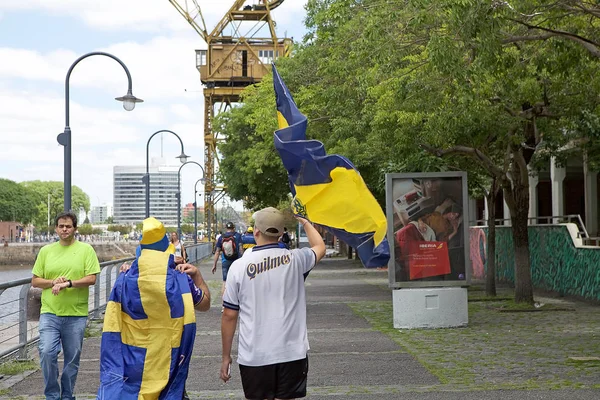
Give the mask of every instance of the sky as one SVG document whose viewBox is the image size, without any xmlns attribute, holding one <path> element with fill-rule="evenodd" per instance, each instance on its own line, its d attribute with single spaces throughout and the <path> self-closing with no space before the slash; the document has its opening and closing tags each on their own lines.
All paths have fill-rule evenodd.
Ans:
<svg viewBox="0 0 600 400">
<path fill-rule="evenodd" d="M 57 143 L 56 136 L 65 128 L 65 77 L 70 66 L 81 55 L 94 51 L 108 52 L 122 60 L 130 71 L 133 83 L 133 94 L 145 101 L 130 112 L 124 110 L 121 103 L 113 99 L 127 93 L 127 77 L 122 67 L 109 57 L 91 56 L 76 65 L 70 79 L 70 125 L 72 132 L 72 182 L 89 195 L 92 206 L 113 203 L 113 165 L 145 165 L 147 140 L 154 132 L 164 129 L 172 130 L 181 137 L 190 159 L 204 166 L 203 111 L 202 85 L 196 68 L 195 49 L 206 49 L 206 44 L 168 0 L 112 0 L 92 1 L 70 0 L 0 0 L 0 177 L 18 182 L 33 180 L 63 181 L 64 148 Z M 304 34 L 305 0 L 287 0 L 273 12 L 278 37 L 293 37 L 298 42 Z M 175 136 L 165 133 L 162 142 L 158 134 L 150 143 L 149 158 L 158 157 L 162 155 L 174 165 L 179 164 L 180 144 Z M 212 29 L 232 4 L 234 0 L 196 0 L 203 12 L 208 30 Z M 182 188 L 182 204 L 193 202 L 195 182 L 203 175 L 197 166 L 190 164 L 181 170 Z M 247 0 L 248 5 L 258 0 Z"/>
</svg>

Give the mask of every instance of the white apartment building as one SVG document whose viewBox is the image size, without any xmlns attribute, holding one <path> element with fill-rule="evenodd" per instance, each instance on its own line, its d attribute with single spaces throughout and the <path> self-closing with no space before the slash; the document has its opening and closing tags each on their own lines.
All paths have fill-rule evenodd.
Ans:
<svg viewBox="0 0 600 400">
<path fill-rule="evenodd" d="M 145 185 L 142 180 L 146 172 L 146 166 L 115 166 L 113 170 L 113 219 L 115 224 L 135 224 L 143 221 L 145 217 Z M 155 159 L 149 169 L 150 177 L 150 215 L 158 219 L 166 225 L 177 226 L 177 212 L 178 202 L 176 196 L 179 189 L 177 185 L 178 166 L 155 165 Z"/>
<path fill-rule="evenodd" d="M 100 206 L 92 206 L 90 211 L 90 215 L 89 219 L 92 224 L 104 224 L 108 218 L 113 216 L 113 206 L 105 204 Z"/>
</svg>

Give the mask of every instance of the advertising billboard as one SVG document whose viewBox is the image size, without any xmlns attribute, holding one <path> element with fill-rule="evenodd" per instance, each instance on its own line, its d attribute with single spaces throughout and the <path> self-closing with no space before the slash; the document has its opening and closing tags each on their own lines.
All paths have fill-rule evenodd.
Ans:
<svg viewBox="0 0 600 400">
<path fill-rule="evenodd" d="M 386 207 L 388 227 L 388 239 L 390 243 L 390 259 L 388 267 L 389 283 L 391 288 L 418 287 L 467 286 L 470 279 L 469 256 L 467 172 L 441 172 L 439 173 L 418 173 L 386 174 Z"/>
</svg>

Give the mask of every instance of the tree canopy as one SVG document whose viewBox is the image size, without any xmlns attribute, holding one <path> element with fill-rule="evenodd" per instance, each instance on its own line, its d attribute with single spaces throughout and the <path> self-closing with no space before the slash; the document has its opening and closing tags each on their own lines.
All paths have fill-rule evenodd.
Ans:
<svg viewBox="0 0 600 400">
<path fill-rule="evenodd" d="M 63 182 L 57 181 L 42 181 L 37 180 L 21 182 L 20 185 L 34 194 L 34 199 L 37 210 L 31 222 L 38 228 L 47 227 L 48 211 L 50 209 L 50 224 L 54 224 L 54 218 L 64 210 L 64 187 Z M 82 207 L 86 212 L 90 210 L 90 202 L 89 197 L 82 189 L 77 186 L 72 186 L 72 206 L 75 213 Z M 85 221 L 79 221 L 79 224 L 83 224 Z"/>
<path fill-rule="evenodd" d="M 497 181 L 511 212 L 517 263 L 517 301 L 532 301 L 527 229 L 530 175 L 540 169 L 547 169 L 550 156 L 563 158 L 574 149 L 586 151 L 593 168 L 600 165 L 597 149 L 600 131 L 600 52 L 597 40 L 600 36 L 600 5 L 584 0 L 558 0 L 550 3 L 536 0 L 482 2 L 478 0 L 394 0 L 365 2 L 360 0 L 309 0 L 306 6 L 308 32 L 291 59 L 278 59 L 278 68 L 301 110 L 309 118 L 308 137 L 322 141 L 328 152 L 344 155 L 355 164 L 371 190 L 383 206 L 385 173 L 461 169 L 469 172 L 471 194 Z M 246 199 L 249 207 L 258 207 L 284 200 L 288 189 L 285 171 L 274 149 L 272 135 L 277 126 L 272 81 L 268 78 L 245 91 L 242 105 L 218 116 L 218 127 L 228 140 L 218 148 L 223 154 L 221 173 L 233 199 Z"/>
<path fill-rule="evenodd" d="M 26 224 L 31 222 L 35 217 L 37 213 L 37 195 L 32 191 L 27 188 L 22 186 L 15 182 L 7 179 L 0 179 L 0 221 L 16 221 Z"/>
</svg>

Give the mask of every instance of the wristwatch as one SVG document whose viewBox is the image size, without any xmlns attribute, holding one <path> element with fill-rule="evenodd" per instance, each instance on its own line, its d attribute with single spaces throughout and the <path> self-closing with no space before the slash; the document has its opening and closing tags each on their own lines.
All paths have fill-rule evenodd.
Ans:
<svg viewBox="0 0 600 400">
<path fill-rule="evenodd" d="M 68 285 L 69 283 L 68 287 L 71 288 L 73 286 L 72 281 L 73 280 L 68 280 Z"/>
</svg>

